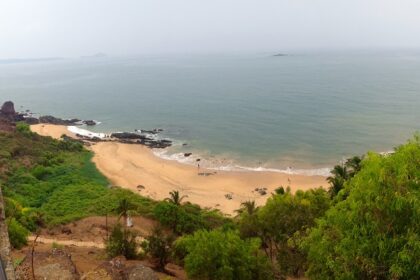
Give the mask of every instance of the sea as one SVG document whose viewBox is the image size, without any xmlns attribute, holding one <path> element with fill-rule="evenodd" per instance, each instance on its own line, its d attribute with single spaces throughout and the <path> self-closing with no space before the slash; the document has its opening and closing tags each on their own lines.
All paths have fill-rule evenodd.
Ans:
<svg viewBox="0 0 420 280">
<path fill-rule="evenodd" d="M 97 132 L 133 131 L 137 129 L 164 129 L 159 137 L 174 140 L 172 148 L 154 151 L 157 156 L 196 165 L 198 158 L 203 166 L 221 170 L 240 170 L 269 171 L 327 176 L 331 167 L 354 155 L 363 155 L 369 151 L 386 152 L 410 139 L 420 128 L 420 51 L 408 50 L 382 51 L 326 52 L 292 52 L 277 56 L 272 53 L 152 55 L 91 57 L 27 60 L 0 60 L 0 103 L 11 99 L 18 111 L 30 110 L 36 115 L 52 115 L 63 118 L 76 118 L 99 121 L 98 126 L 85 128 Z M 193 153 L 185 158 L 184 153 Z"/>
</svg>

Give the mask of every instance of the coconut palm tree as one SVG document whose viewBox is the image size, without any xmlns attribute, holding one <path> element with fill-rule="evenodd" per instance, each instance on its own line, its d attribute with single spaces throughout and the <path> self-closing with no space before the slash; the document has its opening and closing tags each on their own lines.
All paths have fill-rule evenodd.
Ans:
<svg viewBox="0 0 420 280">
<path fill-rule="evenodd" d="M 124 218 L 125 224 L 126 225 L 128 225 L 128 220 L 129 212 L 133 209 L 133 205 L 125 198 L 121 199 L 123 200 L 120 200 L 116 210 L 119 216 L 118 218 L 119 220 L 122 216 Z"/>
<path fill-rule="evenodd" d="M 348 170 L 347 172 L 347 167 L 343 165 L 336 165 L 331 172 L 332 176 L 327 177 L 327 181 L 329 182 L 331 186 L 329 190 L 330 193 L 332 197 L 333 197 L 338 194 L 339 191 L 343 188 L 344 184 L 344 183 L 349 177 Z"/>
<path fill-rule="evenodd" d="M 241 214 L 245 212 L 250 216 L 254 214 L 258 211 L 259 208 L 256 204 L 254 200 L 249 200 L 241 203 L 241 207 L 239 209 L 235 210 L 238 214 Z"/>
<path fill-rule="evenodd" d="M 169 193 L 170 195 L 170 197 L 166 198 L 165 201 L 167 201 L 175 205 L 180 206 L 182 203 L 183 199 L 187 197 L 186 195 L 181 196 L 179 192 L 179 191 L 174 190 Z"/>
<path fill-rule="evenodd" d="M 362 158 L 358 156 L 353 156 L 355 157 L 350 158 L 346 161 L 345 165 L 349 170 L 348 174 L 349 174 L 350 177 L 353 177 L 356 173 L 360 171 L 361 169 Z"/>
</svg>

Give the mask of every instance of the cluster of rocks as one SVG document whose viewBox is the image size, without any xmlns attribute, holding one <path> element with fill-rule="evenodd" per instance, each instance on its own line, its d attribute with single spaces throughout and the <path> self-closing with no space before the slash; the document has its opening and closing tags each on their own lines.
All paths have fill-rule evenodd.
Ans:
<svg viewBox="0 0 420 280">
<path fill-rule="evenodd" d="M 136 144 L 140 144 L 146 146 L 150 148 L 166 148 L 171 146 L 172 145 L 172 141 L 165 139 L 155 139 L 148 136 L 148 134 L 156 134 L 161 131 L 163 130 L 159 129 L 157 129 L 153 130 L 137 130 L 142 133 L 120 132 L 111 134 L 111 138 L 119 139 L 117 140 L 122 143 Z"/>
<path fill-rule="evenodd" d="M 6 101 L 2 106 L 0 110 L 0 117 L 8 120 L 14 122 L 23 121 L 30 125 L 42 123 L 48 124 L 61 125 L 80 125 L 85 124 L 89 126 L 97 125 L 97 122 L 93 120 L 82 120 L 74 118 L 75 119 L 63 119 L 59 118 L 49 115 L 41 116 L 38 118 L 34 117 L 28 109 L 24 112 L 16 112 L 14 107 L 14 103 L 11 101 Z"/>
<path fill-rule="evenodd" d="M 166 148 L 172 146 L 172 141 L 165 139 L 157 139 L 156 135 L 164 130 L 158 128 L 157 129 L 147 130 L 135 130 L 135 132 L 123 132 L 113 133 L 105 139 L 97 137 L 89 137 L 78 134 L 76 135 L 80 141 L 87 145 L 91 145 L 91 142 L 108 141 L 114 141 L 131 144 L 140 144 L 152 148 Z M 47 124 L 71 126 L 85 125 L 89 126 L 93 126 L 97 124 L 97 122 L 93 120 L 81 120 L 76 118 L 70 119 L 65 119 L 59 118 L 49 115 L 42 116 L 38 118 L 34 117 L 28 109 L 22 113 L 16 113 L 13 102 L 7 101 L 2 106 L 0 110 L 0 120 L 4 120 L 10 122 L 14 122 L 23 121 L 30 125 L 37 124 Z"/>
<path fill-rule="evenodd" d="M 267 188 L 265 187 L 258 188 L 258 187 L 254 189 L 254 192 L 256 192 L 263 196 L 267 194 Z"/>
</svg>

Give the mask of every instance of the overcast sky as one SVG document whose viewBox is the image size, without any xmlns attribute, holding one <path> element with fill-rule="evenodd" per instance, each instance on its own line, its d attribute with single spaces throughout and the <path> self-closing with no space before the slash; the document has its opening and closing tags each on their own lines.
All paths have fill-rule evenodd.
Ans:
<svg viewBox="0 0 420 280">
<path fill-rule="evenodd" d="M 64 56 L 79 56 L 103 52 L 111 55 L 173 53 L 254 52 L 288 52 L 308 50 L 333 49 L 420 48 L 420 0 L 167 0 L 0 0 L 0 58 L 16 58 Z"/>
</svg>

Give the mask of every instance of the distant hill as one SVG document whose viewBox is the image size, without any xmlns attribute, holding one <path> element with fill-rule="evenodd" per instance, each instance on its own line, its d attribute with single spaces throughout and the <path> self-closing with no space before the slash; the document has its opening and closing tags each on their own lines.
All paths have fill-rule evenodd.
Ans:
<svg viewBox="0 0 420 280">
<path fill-rule="evenodd" d="M 58 57 L 50 57 L 48 58 L 20 58 L 4 59 L 0 59 L 0 64 L 6 64 L 21 63 L 38 62 L 53 61 L 57 60 L 61 60 L 64 58 Z"/>
</svg>

